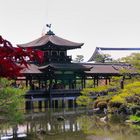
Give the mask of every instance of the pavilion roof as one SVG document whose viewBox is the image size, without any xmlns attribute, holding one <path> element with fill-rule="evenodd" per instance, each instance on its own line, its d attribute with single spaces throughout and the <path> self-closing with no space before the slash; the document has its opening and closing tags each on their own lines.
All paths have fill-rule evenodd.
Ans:
<svg viewBox="0 0 140 140">
<path fill-rule="evenodd" d="M 55 70 L 72 71 L 83 71 L 88 75 L 121 75 L 121 70 L 124 71 L 125 71 L 132 74 L 137 74 L 137 72 L 135 68 L 131 65 L 122 63 L 113 64 L 109 63 L 66 63 L 68 64 L 62 63 L 52 63 L 42 66 L 40 66 L 40 67 L 34 64 L 32 64 L 28 65 L 28 68 L 25 67 L 25 68 L 21 70 L 21 73 L 26 74 L 40 74 L 44 72 L 42 71 L 48 70 L 46 69 L 51 68 Z"/>
<path fill-rule="evenodd" d="M 18 44 L 19 47 L 26 48 L 34 48 L 43 46 L 49 43 L 50 43 L 56 46 L 56 47 L 60 47 L 60 46 L 66 49 L 70 49 L 81 48 L 81 45 L 82 47 L 83 43 L 78 43 L 67 40 L 59 37 L 53 34 L 47 34 L 43 36 L 28 43 L 22 44 Z"/>
<path fill-rule="evenodd" d="M 110 64 L 112 63 L 93 63 L 89 64 L 91 63 L 88 63 L 84 64 L 84 65 L 92 67 L 90 70 L 91 71 L 85 71 L 85 73 L 90 74 L 96 74 L 101 75 L 101 74 L 116 75 L 120 75 L 121 73 L 121 71 L 125 71 L 132 74 L 136 74 L 137 73 L 135 68 L 129 64 L 120 63 L 114 64 L 116 63 L 112 64 L 114 63 Z"/>
<path fill-rule="evenodd" d="M 42 73 L 39 69 L 37 65 L 33 64 L 29 64 L 31 65 L 28 65 L 28 67 L 24 67 L 21 71 L 21 73 L 26 74 L 38 74 Z"/>
<path fill-rule="evenodd" d="M 44 70 L 48 68 L 49 67 L 54 68 L 56 70 L 67 70 L 80 71 L 80 70 L 85 71 L 86 70 L 87 71 L 91 69 L 91 66 L 87 66 L 83 65 L 80 63 L 67 63 L 69 64 L 61 63 L 52 63 L 41 67 L 39 67 L 39 70 Z"/>
</svg>

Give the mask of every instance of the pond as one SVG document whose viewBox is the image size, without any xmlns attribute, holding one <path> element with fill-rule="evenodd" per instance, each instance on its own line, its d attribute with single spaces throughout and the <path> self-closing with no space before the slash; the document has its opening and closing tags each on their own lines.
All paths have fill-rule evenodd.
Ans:
<svg viewBox="0 0 140 140">
<path fill-rule="evenodd" d="M 133 125 L 129 125 L 124 123 L 123 120 L 124 117 L 116 116 L 112 117 L 111 121 L 107 122 L 105 122 L 101 121 L 100 116 L 94 115 L 92 111 L 88 111 L 84 109 L 80 109 L 77 108 L 73 109 L 52 109 L 42 110 L 41 112 L 36 110 L 26 113 L 26 118 L 23 124 L 17 125 L 13 127 L 12 127 L 7 124 L 0 124 L 0 139 L 2 140 L 6 140 L 13 139 L 13 137 L 19 137 L 16 139 L 23 140 L 140 140 L 140 126 Z"/>
</svg>

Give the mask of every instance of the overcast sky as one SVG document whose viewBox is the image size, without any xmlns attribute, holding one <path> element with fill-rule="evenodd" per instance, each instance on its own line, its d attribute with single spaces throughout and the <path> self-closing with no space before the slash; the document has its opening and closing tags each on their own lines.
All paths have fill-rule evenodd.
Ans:
<svg viewBox="0 0 140 140">
<path fill-rule="evenodd" d="M 140 47 L 140 0 L 0 0 L 0 34 L 5 38 L 12 42 L 13 44 L 26 43 L 35 39 L 41 36 L 42 32 L 46 31 L 45 27 L 46 23 L 51 23 L 53 32 L 57 35 L 63 38 L 73 41 L 81 43 L 85 43 L 82 49 L 78 49 L 75 51 L 69 51 L 69 55 L 73 55 L 73 59 L 78 53 L 84 55 L 86 61 L 88 60 L 94 51 L 96 46 L 101 47 Z M 126 52 L 110 52 L 114 57 L 118 57 L 123 56 L 127 54 Z"/>
</svg>

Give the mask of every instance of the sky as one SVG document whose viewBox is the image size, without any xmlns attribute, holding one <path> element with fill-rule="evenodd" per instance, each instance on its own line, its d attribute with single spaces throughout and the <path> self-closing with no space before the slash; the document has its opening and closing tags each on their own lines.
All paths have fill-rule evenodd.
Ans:
<svg viewBox="0 0 140 140">
<path fill-rule="evenodd" d="M 26 43 L 38 38 L 47 31 L 46 24 L 51 22 L 52 26 L 52 31 L 58 36 L 75 42 L 84 43 L 84 46 L 82 46 L 82 49 L 78 49 L 69 51 L 68 54 L 73 56 L 73 60 L 77 55 L 84 55 L 85 61 L 89 59 L 93 53 L 96 47 L 140 47 L 140 1 L 138 0 L 0 0 L 0 35 L 1 35 L 15 45 L 15 44 L 19 44 Z M 120 52 L 107 51 L 109 52 L 102 52 L 111 54 L 113 58 L 118 58 L 127 55 L 132 52 L 122 51 L 124 52 Z"/>
</svg>

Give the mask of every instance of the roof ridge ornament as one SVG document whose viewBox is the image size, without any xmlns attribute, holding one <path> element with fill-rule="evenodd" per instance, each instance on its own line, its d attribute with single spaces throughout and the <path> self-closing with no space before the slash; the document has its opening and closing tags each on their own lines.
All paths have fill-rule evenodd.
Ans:
<svg viewBox="0 0 140 140">
<path fill-rule="evenodd" d="M 46 24 L 46 28 L 47 26 L 49 28 L 49 32 L 48 30 L 47 35 L 55 35 L 51 29 L 52 24 Z"/>
</svg>

